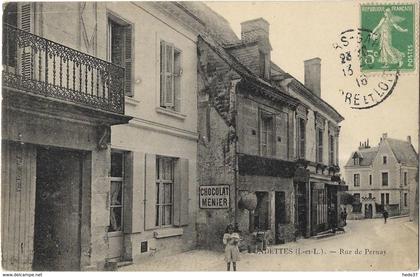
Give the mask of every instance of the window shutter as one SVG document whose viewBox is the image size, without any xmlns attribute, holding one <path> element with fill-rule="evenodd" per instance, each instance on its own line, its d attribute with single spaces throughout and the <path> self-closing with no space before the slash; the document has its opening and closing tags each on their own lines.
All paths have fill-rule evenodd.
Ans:
<svg viewBox="0 0 420 277">
<path fill-rule="evenodd" d="M 174 106 L 176 111 L 180 112 L 181 108 L 181 77 L 182 73 L 181 62 L 181 53 L 177 51 L 176 52 L 174 58 Z"/>
<path fill-rule="evenodd" d="M 125 55 L 124 59 L 125 75 L 125 95 L 128 96 L 132 97 L 133 95 L 132 82 L 132 27 L 133 26 L 129 25 L 128 26 L 124 26 L 124 31 L 125 41 L 124 45 L 125 49 L 124 48 Z"/>
<path fill-rule="evenodd" d="M 172 44 L 168 43 L 166 43 L 166 48 L 165 52 L 166 56 L 165 61 L 166 59 L 166 63 L 165 70 L 166 68 L 165 77 L 165 87 L 164 102 L 164 106 L 167 107 L 174 107 L 174 48 Z"/>
<path fill-rule="evenodd" d="M 160 44 L 160 106 L 164 106 L 165 102 L 164 98 L 166 91 L 165 81 L 166 63 L 166 43 L 163 41 L 161 41 Z"/>
<path fill-rule="evenodd" d="M 33 33 L 34 23 L 33 3 L 22 3 L 20 7 L 19 27 L 24 31 L 28 32 Z M 21 68 L 22 73 L 21 73 L 24 78 L 31 78 L 31 51 L 29 47 L 25 47 L 23 48 L 22 49 L 22 57 L 21 55 L 22 61 L 22 70 Z"/>
<path fill-rule="evenodd" d="M 274 137 L 275 141 L 276 153 L 276 157 L 287 159 L 288 157 L 288 134 L 287 119 L 286 114 L 285 114 L 276 115 L 275 121 L 276 123 L 276 134 Z M 277 137 L 280 137 L 280 141 L 277 140 Z"/>
<path fill-rule="evenodd" d="M 125 189 L 124 194 L 125 198 L 124 203 L 124 227 L 123 229 L 125 233 L 135 233 L 142 232 L 144 228 L 144 209 L 143 194 L 144 190 L 145 158 L 144 153 L 138 152 L 131 152 L 126 154 L 125 153 L 124 169 Z"/>
<path fill-rule="evenodd" d="M 156 155 L 152 154 L 146 154 L 146 167 L 145 165 L 146 170 L 145 175 L 146 173 L 145 192 L 145 210 L 144 214 L 145 220 L 145 230 L 156 229 Z"/>
<path fill-rule="evenodd" d="M 177 161 L 175 165 L 174 196 L 174 226 L 183 226 L 188 225 L 189 221 L 189 164 L 187 159 L 182 159 L 182 158 Z"/>
<path fill-rule="evenodd" d="M 121 26 L 111 21 L 109 21 L 110 26 L 111 38 L 111 46 L 110 44 L 111 50 L 110 49 L 111 57 L 111 62 L 122 67 L 124 67 L 123 58 L 124 46 L 124 28 Z"/>
</svg>

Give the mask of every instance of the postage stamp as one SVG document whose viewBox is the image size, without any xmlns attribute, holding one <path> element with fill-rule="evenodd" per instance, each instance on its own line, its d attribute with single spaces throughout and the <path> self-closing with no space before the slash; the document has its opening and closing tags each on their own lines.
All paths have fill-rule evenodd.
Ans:
<svg viewBox="0 0 420 277">
<path fill-rule="evenodd" d="M 362 54 L 360 64 L 362 72 L 379 71 L 390 71 L 397 70 L 401 72 L 407 72 L 414 71 L 416 67 L 416 53 L 415 4 L 411 3 L 401 3 L 397 4 L 392 3 L 388 4 L 361 4 L 361 29 L 371 31 L 368 40 L 363 40 L 361 46 Z"/>
</svg>

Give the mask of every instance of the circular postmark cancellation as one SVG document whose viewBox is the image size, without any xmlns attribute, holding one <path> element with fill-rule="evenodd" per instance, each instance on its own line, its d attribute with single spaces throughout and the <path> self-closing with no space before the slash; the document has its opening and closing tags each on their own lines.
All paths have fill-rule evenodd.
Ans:
<svg viewBox="0 0 420 277">
<path fill-rule="evenodd" d="M 340 33 L 337 42 L 333 43 L 333 48 L 337 51 L 338 59 L 344 78 L 339 92 L 342 96 L 345 103 L 353 109 L 367 109 L 377 106 L 388 98 L 393 92 L 397 84 L 399 77 L 402 72 L 416 71 L 416 58 L 415 47 L 416 43 L 415 5 L 411 3 L 395 3 L 383 4 L 363 4 L 360 9 L 361 17 L 361 28 L 346 30 Z"/>
<path fill-rule="evenodd" d="M 334 49 L 338 52 L 338 56 L 341 67 L 341 73 L 344 78 L 342 85 L 339 91 L 344 101 L 351 109 L 366 109 L 374 107 L 378 105 L 391 95 L 398 81 L 399 73 L 398 69 L 375 71 L 377 72 L 363 72 L 360 67 L 364 64 L 369 64 L 377 58 L 378 54 L 368 50 L 367 45 L 374 44 L 378 44 L 377 40 L 373 39 L 371 30 L 357 28 L 359 29 L 350 29 L 340 32 L 339 41 L 333 44 Z"/>
</svg>

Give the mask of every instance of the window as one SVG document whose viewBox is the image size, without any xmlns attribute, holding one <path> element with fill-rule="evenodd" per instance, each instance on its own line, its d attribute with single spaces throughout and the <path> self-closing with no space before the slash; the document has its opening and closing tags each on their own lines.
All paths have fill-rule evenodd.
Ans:
<svg viewBox="0 0 420 277">
<path fill-rule="evenodd" d="M 383 206 L 385 202 L 385 194 L 383 193 L 381 193 L 381 205 Z"/>
<path fill-rule="evenodd" d="M 254 224 L 255 230 L 268 230 L 269 228 L 269 217 L 268 219 L 269 211 L 269 207 L 268 192 L 256 192 L 257 198 L 257 206 L 255 210 L 254 217 Z"/>
<path fill-rule="evenodd" d="M 130 24 L 126 23 L 121 20 L 108 18 L 108 55 L 110 62 L 120 66 L 125 69 L 125 96 L 133 96 L 132 87 L 132 28 Z"/>
<path fill-rule="evenodd" d="M 388 173 L 386 172 L 382 172 L 382 186 L 388 186 Z"/>
<path fill-rule="evenodd" d="M 167 226 L 173 224 L 173 200 L 174 178 L 174 159 L 165 157 L 157 157 L 156 160 L 156 200 L 156 220 L 155 222 L 156 226 Z"/>
<path fill-rule="evenodd" d="M 3 64 L 8 66 L 15 67 L 17 62 L 16 60 L 17 52 L 16 38 L 7 37 L 8 35 L 13 37 L 14 32 L 7 34 L 3 28 L 3 41 L 5 44 L 6 48 L 3 48 L 3 60 Z M 16 27 L 18 26 L 17 3 L 8 3 L 5 7 L 3 14 L 3 24 L 7 24 Z"/>
<path fill-rule="evenodd" d="M 334 139 L 333 135 L 330 135 L 329 138 L 329 164 L 332 165 L 334 164 L 334 150 L 335 152 L 334 147 Z"/>
<path fill-rule="evenodd" d="M 408 194 L 406 193 L 404 193 L 404 206 L 407 207 L 408 206 L 408 202 L 407 199 L 408 201 L 407 197 L 408 199 Z"/>
<path fill-rule="evenodd" d="M 372 176 L 370 173 L 369 178 L 369 185 L 372 185 Z"/>
<path fill-rule="evenodd" d="M 383 156 L 383 164 L 387 164 L 387 156 Z"/>
<path fill-rule="evenodd" d="M 369 193 L 368 196 L 369 199 L 372 199 L 372 193 Z"/>
<path fill-rule="evenodd" d="M 407 186 L 408 184 L 408 172 L 404 172 L 404 178 L 403 176 L 404 180 L 404 186 Z"/>
<path fill-rule="evenodd" d="M 360 174 L 354 174 L 354 185 L 355 187 L 359 187 L 360 185 Z"/>
<path fill-rule="evenodd" d="M 298 121 L 298 158 L 303 159 L 305 158 L 305 147 L 306 129 L 306 123 L 305 119 L 301 118 L 299 118 Z"/>
<path fill-rule="evenodd" d="M 356 158 L 353 158 L 353 164 L 355 165 L 359 165 L 360 163 L 360 161 L 358 157 L 354 157 Z"/>
<path fill-rule="evenodd" d="M 260 112 L 260 154 L 263 156 L 269 156 L 273 155 L 274 147 L 274 139 L 273 137 L 274 133 L 273 128 L 274 130 L 274 118 L 272 114 L 269 114 L 264 112 Z"/>
<path fill-rule="evenodd" d="M 316 155 L 318 164 L 323 162 L 323 133 L 322 129 L 318 129 L 317 134 L 317 150 Z"/>
<path fill-rule="evenodd" d="M 360 193 L 355 193 L 353 194 L 354 200 L 355 203 L 360 203 Z"/>
<path fill-rule="evenodd" d="M 181 65 L 181 51 L 175 48 L 173 44 L 161 40 L 160 45 L 160 106 L 164 108 L 170 109 L 176 111 L 180 111 L 180 81 L 182 72 Z"/>
<path fill-rule="evenodd" d="M 111 152 L 111 176 L 110 199 L 110 222 L 108 228 L 108 232 L 122 231 L 123 209 L 123 179 L 124 169 L 123 158 L 123 154 L 119 152 Z"/>
<path fill-rule="evenodd" d="M 389 205 L 389 193 L 385 193 L 386 205 Z"/>
</svg>

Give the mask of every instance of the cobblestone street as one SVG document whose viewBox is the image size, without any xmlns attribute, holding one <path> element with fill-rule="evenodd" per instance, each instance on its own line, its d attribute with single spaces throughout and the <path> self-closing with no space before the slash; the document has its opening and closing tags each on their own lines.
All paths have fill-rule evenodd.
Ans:
<svg viewBox="0 0 420 277">
<path fill-rule="evenodd" d="M 238 271 L 324 271 L 347 270 L 376 270 L 380 271 L 395 270 L 402 271 L 413 270 L 417 269 L 418 251 L 418 230 L 415 224 L 408 221 L 407 217 L 391 218 L 385 225 L 382 219 L 377 219 L 354 221 L 349 222 L 345 233 L 322 239 L 304 239 L 294 242 L 270 247 L 264 254 L 254 254 L 242 253 L 238 266 Z M 177 255 L 163 258 L 150 260 L 142 263 L 121 267 L 119 271 L 226 271 L 226 265 L 223 259 L 223 253 L 199 250 L 194 250 Z"/>
</svg>

